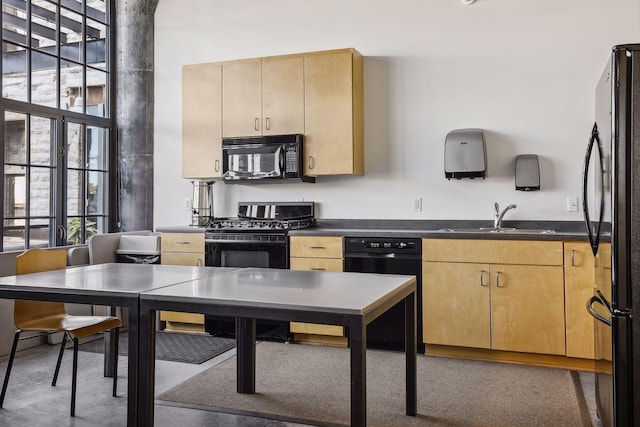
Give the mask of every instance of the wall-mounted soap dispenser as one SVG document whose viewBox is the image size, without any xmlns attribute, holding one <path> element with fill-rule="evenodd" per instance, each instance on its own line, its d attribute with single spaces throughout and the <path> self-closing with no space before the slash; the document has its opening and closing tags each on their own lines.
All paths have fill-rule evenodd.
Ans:
<svg viewBox="0 0 640 427">
<path fill-rule="evenodd" d="M 526 154 L 516 156 L 515 181 L 515 186 L 516 190 L 529 191 L 540 190 L 540 174 L 538 156 L 531 154 Z"/>
<path fill-rule="evenodd" d="M 445 142 L 444 162 L 445 174 L 446 179 L 457 178 L 455 179 L 468 178 L 486 178 L 487 174 L 487 167 L 486 150 L 484 137 L 482 129 L 459 129 L 451 131 L 446 137 Z"/>
</svg>

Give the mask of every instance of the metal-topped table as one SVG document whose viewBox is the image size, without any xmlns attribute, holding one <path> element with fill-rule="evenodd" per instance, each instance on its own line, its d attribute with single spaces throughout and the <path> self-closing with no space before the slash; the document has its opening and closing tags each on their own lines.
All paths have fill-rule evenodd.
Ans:
<svg viewBox="0 0 640 427">
<path fill-rule="evenodd" d="M 406 415 L 416 415 L 416 278 L 412 276 L 354 273 L 344 273 L 246 268 L 140 293 L 139 332 L 140 338 L 138 378 L 139 390 L 139 425 L 152 426 L 154 417 L 155 321 L 155 310 L 185 311 L 235 317 L 237 333 L 237 392 L 242 393 L 255 393 L 255 318 L 264 319 L 342 325 L 349 329 L 351 392 L 351 426 L 366 426 L 366 325 L 400 301 L 405 301 L 406 367 Z"/>
<path fill-rule="evenodd" d="M 129 331 L 128 336 L 128 357 L 127 426 L 135 426 L 139 424 L 137 409 L 138 405 L 137 399 L 138 395 L 137 370 L 139 363 L 139 296 L 141 292 L 190 281 L 200 278 L 226 272 L 233 269 L 225 268 L 129 264 L 101 264 L 0 278 L 0 298 L 11 299 L 50 301 L 73 303 L 118 306 L 128 308 Z"/>
<path fill-rule="evenodd" d="M 255 318 L 343 325 L 349 329 L 351 380 L 351 426 L 366 425 L 366 325 L 400 301 L 405 301 L 406 367 L 406 415 L 416 415 L 416 277 L 409 276 L 245 268 L 244 269 L 131 264 L 100 264 L 0 278 L 0 298 L 118 306 L 129 308 L 127 418 L 127 426 L 153 426 L 154 416 L 155 338 L 155 310 L 172 310 L 236 317 L 238 393 L 251 393 L 255 392 Z"/>
</svg>

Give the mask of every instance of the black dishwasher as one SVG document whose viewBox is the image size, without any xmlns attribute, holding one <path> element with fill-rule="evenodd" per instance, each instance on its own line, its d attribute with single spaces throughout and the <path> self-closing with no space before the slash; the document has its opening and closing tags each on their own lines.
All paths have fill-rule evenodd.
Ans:
<svg viewBox="0 0 640 427">
<path fill-rule="evenodd" d="M 417 348 L 420 353 L 424 353 L 424 345 L 422 341 L 422 286 L 421 282 L 422 250 L 421 238 L 387 238 L 365 237 L 344 237 L 344 272 L 355 272 L 412 275 L 416 276 L 417 280 L 416 310 L 417 322 Z M 367 348 L 404 351 L 405 347 L 404 330 L 404 302 L 400 302 L 367 326 Z"/>
</svg>

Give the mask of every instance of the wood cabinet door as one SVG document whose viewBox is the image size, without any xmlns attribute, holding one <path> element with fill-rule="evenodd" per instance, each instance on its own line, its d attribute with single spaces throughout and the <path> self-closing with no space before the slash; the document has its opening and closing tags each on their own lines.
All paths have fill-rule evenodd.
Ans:
<svg viewBox="0 0 640 427">
<path fill-rule="evenodd" d="M 262 66 L 262 135 L 304 134 L 304 70 L 302 57 L 281 59 L 263 59 Z"/>
<path fill-rule="evenodd" d="M 594 259 L 589 242 L 566 242 L 564 246 L 564 252 L 565 264 L 564 269 L 565 291 L 566 352 L 567 357 L 587 358 L 594 359 L 594 320 L 585 307 L 586 303 L 594 293 L 595 279 L 595 270 Z"/>
<path fill-rule="evenodd" d="M 558 266 L 491 265 L 491 315 L 492 349 L 498 350 L 565 355 L 564 299 L 563 268 Z"/>
<path fill-rule="evenodd" d="M 305 137 L 304 141 L 305 165 L 305 175 L 326 175 L 364 173 L 354 168 L 354 139 L 356 132 L 354 117 L 354 75 L 353 54 L 348 52 L 305 56 L 304 61 L 305 111 Z"/>
<path fill-rule="evenodd" d="M 222 67 L 222 133 L 224 137 L 257 136 L 261 135 L 262 125 L 261 78 L 261 59 L 255 59 L 226 63 Z"/>
<path fill-rule="evenodd" d="M 490 308 L 489 266 L 483 264 L 426 262 L 423 265 L 423 327 L 424 343 L 429 344 L 434 344 L 483 348 L 489 349 L 491 345 Z"/>
<path fill-rule="evenodd" d="M 183 178 L 214 178 L 221 177 L 222 152 L 221 148 L 222 126 L 222 67 L 218 64 L 184 65 L 182 73 L 182 174 Z"/>
<path fill-rule="evenodd" d="M 290 270 L 307 270 L 328 271 L 339 272 L 343 271 L 343 262 L 342 258 L 337 259 L 327 258 L 298 258 L 292 257 L 290 260 Z M 333 336 L 344 337 L 344 327 L 337 325 L 330 325 L 301 322 L 290 322 L 290 331 L 293 333 L 315 335 Z"/>
</svg>

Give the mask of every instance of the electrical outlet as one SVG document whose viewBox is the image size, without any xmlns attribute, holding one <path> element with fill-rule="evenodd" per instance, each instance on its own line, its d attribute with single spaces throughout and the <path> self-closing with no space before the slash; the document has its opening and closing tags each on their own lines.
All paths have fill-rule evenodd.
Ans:
<svg viewBox="0 0 640 427">
<path fill-rule="evenodd" d="M 579 209 L 578 204 L 579 206 L 578 196 L 569 196 L 566 198 L 566 202 L 567 212 L 578 212 Z"/>
<path fill-rule="evenodd" d="M 422 198 L 418 197 L 412 199 L 412 208 L 413 212 L 422 212 Z"/>
<path fill-rule="evenodd" d="M 187 198 L 184 201 L 184 207 L 185 211 L 190 211 L 191 209 L 191 199 Z"/>
</svg>

